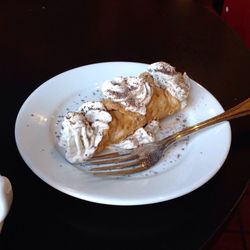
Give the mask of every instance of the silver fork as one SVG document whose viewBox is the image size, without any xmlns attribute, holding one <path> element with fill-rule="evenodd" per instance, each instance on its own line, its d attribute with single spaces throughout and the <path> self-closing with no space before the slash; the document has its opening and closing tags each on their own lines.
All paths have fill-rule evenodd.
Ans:
<svg viewBox="0 0 250 250">
<path fill-rule="evenodd" d="M 211 118 L 184 129 L 159 141 L 152 143 L 145 144 L 135 149 L 129 150 L 124 151 L 126 152 L 117 152 L 95 156 L 84 164 L 90 166 L 89 171 L 96 175 L 123 175 L 132 174 L 147 170 L 155 165 L 162 157 L 165 150 L 171 145 L 175 142 L 187 136 L 204 128 L 221 122 L 226 121 L 243 116 L 250 115 L 250 98 L 246 99 L 246 100 L 222 113 Z"/>
</svg>

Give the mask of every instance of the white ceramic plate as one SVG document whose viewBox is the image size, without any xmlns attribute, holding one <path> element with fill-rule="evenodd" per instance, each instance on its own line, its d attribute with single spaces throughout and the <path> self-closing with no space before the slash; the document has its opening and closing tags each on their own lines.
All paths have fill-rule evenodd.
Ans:
<svg viewBox="0 0 250 250">
<path fill-rule="evenodd" d="M 105 62 L 84 66 L 67 71 L 48 80 L 39 87 L 26 99 L 17 116 L 15 127 L 15 136 L 18 149 L 25 162 L 34 173 L 49 185 L 67 194 L 81 199 L 99 203 L 117 205 L 135 205 L 155 203 L 179 197 L 198 188 L 214 176 L 221 167 L 228 154 L 231 143 L 231 131 L 229 122 L 224 122 L 193 135 L 189 139 L 182 142 L 173 147 L 159 163 L 153 169 L 136 175 L 112 178 L 94 176 L 73 166 L 64 159 L 63 154 L 57 144 L 57 138 L 62 116 L 69 110 L 75 110 L 83 101 L 100 99 L 100 86 L 103 81 L 118 76 L 135 76 L 147 69 L 147 64 L 131 62 Z M 190 99 L 188 106 L 181 113 L 168 119 L 171 127 L 178 120 L 183 119 L 188 126 L 222 112 L 223 108 L 213 95 L 200 85 L 192 80 Z"/>
</svg>

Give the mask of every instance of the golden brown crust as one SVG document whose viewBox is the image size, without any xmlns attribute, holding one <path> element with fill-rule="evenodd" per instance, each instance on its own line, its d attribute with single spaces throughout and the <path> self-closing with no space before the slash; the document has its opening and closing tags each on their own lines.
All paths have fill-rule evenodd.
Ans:
<svg viewBox="0 0 250 250">
<path fill-rule="evenodd" d="M 144 126 L 149 123 L 153 120 L 160 120 L 176 112 L 180 109 L 180 104 L 178 100 L 174 97 L 167 91 L 160 88 L 155 85 L 153 77 L 149 73 L 145 72 L 138 77 L 143 77 L 151 86 L 153 91 L 151 99 L 147 107 L 146 115 L 144 116 L 138 113 L 134 112 L 127 111 L 121 104 L 106 99 L 102 101 L 106 109 L 108 110 L 112 117 L 112 120 L 109 124 L 109 128 L 104 135 L 102 140 L 98 147 L 97 151 L 100 151 L 112 144 L 118 143 L 123 140 L 127 137 L 132 134 L 139 128 Z"/>
<path fill-rule="evenodd" d="M 152 94 L 151 100 L 147 107 L 146 118 L 147 122 L 149 122 L 153 120 L 160 120 L 176 112 L 180 109 L 180 105 L 179 101 L 168 92 L 160 88 L 155 86 L 153 89 L 153 96 Z"/>
<path fill-rule="evenodd" d="M 109 145 L 118 143 L 123 140 L 127 137 L 135 132 L 138 128 L 143 127 L 146 123 L 146 117 L 136 113 L 125 111 L 127 110 L 108 110 L 112 117 L 112 121 L 109 124 L 109 128 L 106 132 L 101 142 L 98 147 L 98 151 L 100 151 L 105 148 Z"/>
<path fill-rule="evenodd" d="M 152 121 L 153 120 L 160 120 L 176 112 L 180 109 L 180 105 L 179 101 L 168 92 L 168 91 L 156 86 L 154 82 L 154 80 L 151 74 L 147 72 L 143 72 L 139 77 L 142 77 L 149 83 L 153 90 L 153 93 L 150 101 L 147 107 L 146 117 L 147 123 Z"/>
</svg>

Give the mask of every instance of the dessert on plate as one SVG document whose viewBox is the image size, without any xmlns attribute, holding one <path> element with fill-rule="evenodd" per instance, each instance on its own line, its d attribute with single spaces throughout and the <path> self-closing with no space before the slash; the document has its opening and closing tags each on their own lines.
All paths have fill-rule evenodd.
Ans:
<svg viewBox="0 0 250 250">
<path fill-rule="evenodd" d="M 68 112 L 62 123 L 61 136 L 60 134 L 59 145 L 65 149 L 65 156 L 68 161 L 72 163 L 80 163 L 87 160 L 97 153 L 105 149 L 114 147 L 119 148 L 134 148 L 138 146 L 155 140 L 155 136 L 161 120 L 177 112 L 185 107 L 187 103 L 190 87 L 190 79 L 187 75 L 176 71 L 174 67 L 165 62 L 157 62 L 150 65 L 146 71 L 137 76 L 120 76 L 103 82 L 101 86 L 103 97 L 100 101 L 91 101 L 85 102 L 75 111 Z"/>
</svg>

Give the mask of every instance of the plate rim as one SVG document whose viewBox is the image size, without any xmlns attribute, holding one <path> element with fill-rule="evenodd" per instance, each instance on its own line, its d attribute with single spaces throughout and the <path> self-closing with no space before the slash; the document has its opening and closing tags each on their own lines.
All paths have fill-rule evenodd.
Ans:
<svg viewBox="0 0 250 250">
<path fill-rule="evenodd" d="M 221 162 L 212 175 L 213 176 L 206 176 L 202 179 L 199 180 L 201 181 L 191 188 L 184 190 L 179 190 L 179 192 L 171 193 L 173 195 L 168 195 L 168 198 L 164 197 L 159 198 L 153 201 L 152 198 L 148 199 L 145 198 L 140 201 L 135 202 L 132 198 L 131 202 L 123 200 L 116 199 L 116 201 L 105 198 L 94 198 L 85 193 L 81 195 L 78 193 L 76 193 L 72 190 L 61 186 L 56 183 L 52 183 L 47 177 L 41 175 L 37 169 L 31 166 L 33 164 L 29 161 L 28 156 L 25 156 L 20 145 L 18 141 L 18 126 L 21 118 L 20 117 L 25 106 L 33 95 L 37 92 L 43 87 L 47 85 L 50 81 L 55 79 L 60 76 L 64 75 L 83 68 L 99 66 L 106 64 L 132 64 L 144 66 L 150 65 L 145 63 L 124 61 L 108 61 L 106 62 L 102 62 L 90 64 L 85 65 L 70 69 L 60 73 L 52 77 L 38 86 L 25 100 L 22 104 L 19 110 L 16 118 L 15 127 L 15 139 L 18 150 L 22 158 L 28 167 L 41 179 L 46 183 L 56 189 L 64 193 L 77 198 L 84 200 L 102 204 L 113 205 L 140 205 L 156 203 L 170 200 L 176 198 L 180 197 L 189 193 L 200 187 L 213 177 L 219 170 L 223 165 L 228 155 L 231 146 L 232 134 L 230 123 L 228 121 L 228 137 L 229 143 L 225 146 L 227 146 L 226 152 Z M 209 93 L 219 105 L 224 111 L 222 106 L 215 96 L 204 87 L 191 78 L 194 83 L 202 89 Z"/>
</svg>

